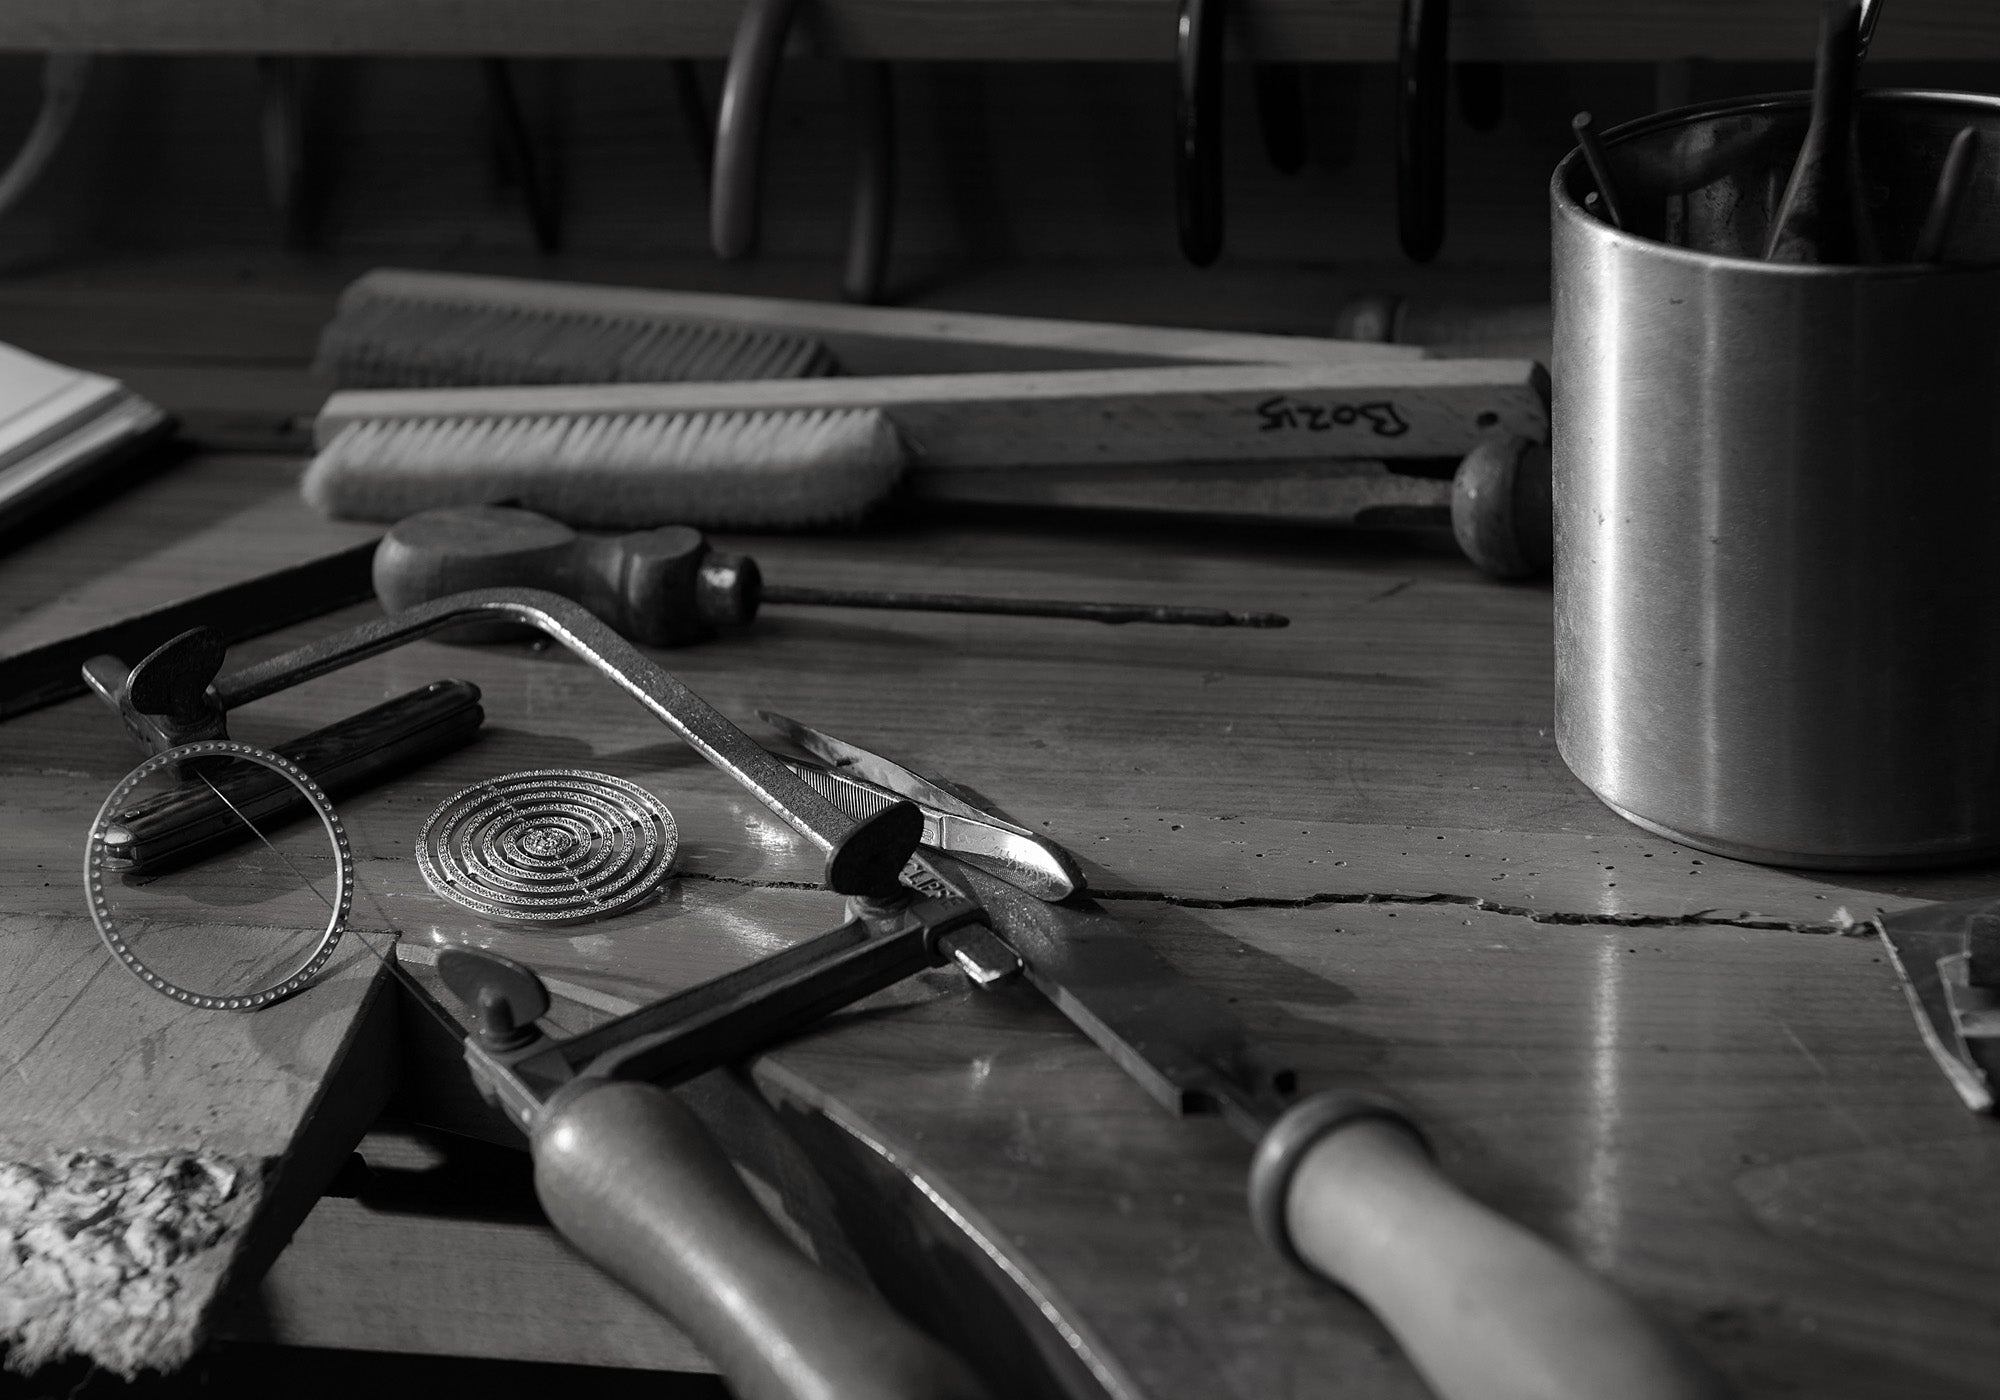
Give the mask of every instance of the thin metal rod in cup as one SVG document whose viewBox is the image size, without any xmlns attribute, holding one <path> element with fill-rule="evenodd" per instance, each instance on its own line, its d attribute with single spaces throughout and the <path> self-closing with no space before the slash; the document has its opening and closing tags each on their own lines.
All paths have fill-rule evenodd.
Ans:
<svg viewBox="0 0 2000 1400">
<path fill-rule="evenodd" d="M 1947 151 L 1913 254 L 1913 261 L 1928 263 L 1940 261 L 1953 218 L 1961 201 L 1979 142 L 1975 127 L 1966 126 L 1955 135 Z"/>
<path fill-rule="evenodd" d="M 1572 121 L 1572 129 L 1597 188 L 1602 212 L 1608 223 L 1622 231 L 1627 228 L 1622 206 L 1604 147 L 1596 131 L 1591 113 L 1585 111 L 1577 114 Z"/>
<path fill-rule="evenodd" d="M 1870 47 L 1875 29 L 1880 19 L 1884 0 L 1863 0 L 1862 11 L 1858 27 L 1857 58 L 1865 58 Z"/>
</svg>

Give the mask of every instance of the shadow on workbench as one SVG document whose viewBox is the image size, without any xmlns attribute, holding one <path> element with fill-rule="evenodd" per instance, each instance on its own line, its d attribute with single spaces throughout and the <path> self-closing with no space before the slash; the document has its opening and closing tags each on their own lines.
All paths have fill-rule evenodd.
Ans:
<svg viewBox="0 0 2000 1400">
<path fill-rule="evenodd" d="M 539 1400 L 554 1394 L 588 1395 L 600 1400 L 727 1400 L 729 1392 L 715 1376 L 594 1367 L 292 1347 L 250 1343 L 221 1343 L 208 1348 L 172 1377 L 146 1373 L 130 1383 L 81 1361 L 54 1365 L 25 1378 L 0 1370 L 0 1400 L 179 1400 L 183 1398 L 285 1394 L 289 1400 L 349 1400 L 364 1393 L 374 1400 L 398 1400 L 452 1393 L 476 1393 L 486 1400 Z"/>
</svg>

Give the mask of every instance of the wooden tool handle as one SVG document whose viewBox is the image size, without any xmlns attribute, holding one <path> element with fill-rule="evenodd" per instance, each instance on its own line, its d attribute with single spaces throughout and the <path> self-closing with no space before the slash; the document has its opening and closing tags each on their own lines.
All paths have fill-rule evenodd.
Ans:
<svg viewBox="0 0 2000 1400">
<path fill-rule="evenodd" d="M 556 1104 L 536 1130 L 532 1144 L 537 1192 L 552 1222 L 574 1246 L 687 1330 L 743 1400 L 973 1400 L 986 1394 L 961 1361 L 871 1295 L 820 1270 L 793 1247 L 764 1213 L 698 1120 L 668 1092 L 651 1084 L 609 1081 Z"/>
<path fill-rule="evenodd" d="M 1398 470 L 1383 460 L 1337 459 L 1272 465 L 1232 461 L 1172 465 L 1091 464 L 1031 472 L 1005 468 L 927 469 L 914 473 L 909 486 L 919 499 L 995 505 L 1111 510 L 1307 525 L 1406 528 L 1448 524 L 1467 557 L 1493 578 L 1520 579 L 1547 576 L 1552 560 L 1551 461 L 1547 446 L 1499 432 L 1484 437 L 1450 477 L 1433 471 Z"/>
<path fill-rule="evenodd" d="M 1414 1131 L 1390 1113 L 1336 1114 L 1318 1135 L 1307 1130 L 1275 1183 L 1266 1175 L 1260 1184 L 1276 1187 L 1281 1221 L 1274 1240 L 1308 1268 L 1351 1289 L 1389 1328 L 1441 1400 L 1715 1400 L 1732 1393 L 1706 1363 L 1607 1284 L 1525 1229 L 1465 1195 L 1438 1171 Z M 1320 1100 L 1309 1100 L 1291 1112 L 1309 1117 Z M 1269 1154 L 1260 1150 L 1258 1168 L 1267 1173 Z"/>
<path fill-rule="evenodd" d="M 1523 579 L 1547 576 L 1553 561 L 1552 474 L 1549 447 L 1523 438 L 1490 433 L 1461 463 L 1455 475 L 1450 514 L 1454 535 L 1464 554 L 1489 575 L 1503 579 Z"/>
<path fill-rule="evenodd" d="M 1454 359 L 1385 363 L 1175 365 L 1144 368 L 738 381 L 347 391 L 330 396 L 315 421 L 315 442 L 324 449 L 348 426 L 457 418 L 503 421 L 643 415 L 777 413 L 878 409 L 890 419 L 918 467 L 1067 467 L 1082 463 L 1254 462 L 1463 455 L 1493 428 L 1540 442 L 1549 436 L 1547 372 L 1533 361 Z"/>
<path fill-rule="evenodd" d="M 111 867 L 129 876 L 155 875 L 198 861 L 308 812 L 305 795 L 281 775 L 255 765 L 231 763 L 210 774 L 205 784 L 187 784 L 137 803 L 113 816 L 115 840 L 106 857 Z M 304 770 L 333 797 L 364 789 L 471 741 L 478 734 L 484 715 L 478 689 L 465 681 L 443 679 L 280 745 L 274 751 Z"/>
<path fill-rule="evenodd" d="M 648 646 L 682 645 L 714 635 L 717 619 L 702 612 L 698 574 L 712 556 L 701 533 L 680 525 L 616 536 L 585 536 L 546 516 L 506 506 L 441 507 L 404 518 L 386 534 L 376 553 L 371 576 L 385 610 L 400 611 L 456 593 L 491 587 L 545 588 L 578 601 L 625 636 Z M 455 629 L 452 638 L 463 641 L 504 641 L 526 631 L 512 622 Z M 754 614 L 755 596 L 744 605 Z"/>
</svg>

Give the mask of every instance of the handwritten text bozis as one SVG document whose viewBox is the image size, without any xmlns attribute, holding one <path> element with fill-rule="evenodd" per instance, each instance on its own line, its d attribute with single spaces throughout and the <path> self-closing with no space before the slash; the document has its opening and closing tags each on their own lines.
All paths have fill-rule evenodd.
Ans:
<svg viewBox="0 0 2000 1400">
<path fill-rule="evenodd" d="M 1280 395 L 1265 400 L 1256 405 L 1261 431 L 1285 431 L 1323 432 L 1365 424 L 1375 436 L 1394 437 L 1407 433 L 1411 428 L 1392 402 L 1378 401 L 1359 403 L 1311 403 Z"/>
</svg>

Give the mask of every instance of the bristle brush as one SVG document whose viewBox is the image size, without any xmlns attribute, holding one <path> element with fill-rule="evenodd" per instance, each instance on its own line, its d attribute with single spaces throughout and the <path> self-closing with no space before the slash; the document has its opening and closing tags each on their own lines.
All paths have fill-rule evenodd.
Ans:
<svg viewBox="0 0 2000 1400">
<path fill-rule="evenodd" d="M 301 487 L 308 502 L 324 513 L 349 518 L 395 520 L 422 509 L 509 501 L 577 526 L 612 528 L 677 522 L 710 529 L 806 528 L 851 523 L 888 495 L 903 472 L 908 456 L 890 421 L 877 409 L 759 413 L 657 413 L 601 416 L 465 417 L 352 423 L 333 436 L 309 467 Z"/>
<path fill-rule="evenodd" d="M 1459 457 L 1492 431 L 1540 442 L 1547 434 L 1546 375 L 1530 360 L 1421 360 L 1349 365 L 1206 365 L 1135 369 L 839 378 L 698 384 L 642 384 L 350 392 L 330 397 L 315 427 L 321 449 L 303 481 L 307 500 L 330 515 L 388 521 L 422 508 L 512 501 L 573 524 L 621 529 L 675 522 L 705 528 L 803 528 L 856 520 L 889 493 L 906 468 L 989 468 L 1035 472 L 1081 464 L 1310 461 L 1347 457 Z"/>
</svg>

